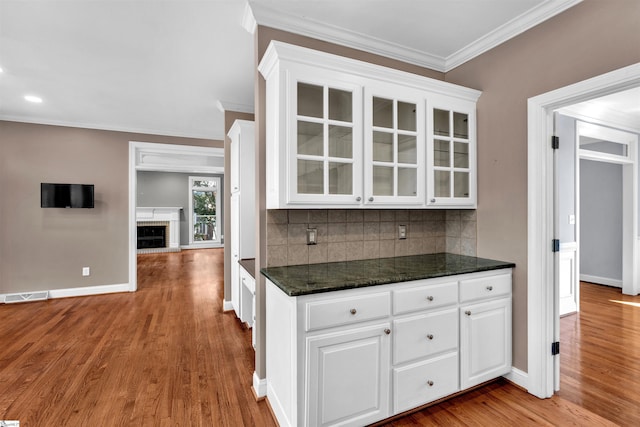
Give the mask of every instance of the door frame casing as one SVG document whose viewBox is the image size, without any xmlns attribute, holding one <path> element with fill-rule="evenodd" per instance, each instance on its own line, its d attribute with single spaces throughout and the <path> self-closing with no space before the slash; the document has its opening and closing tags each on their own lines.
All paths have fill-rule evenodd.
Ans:
<svg viewBox="0 0 640 427">
<path fill-rule="evenodd" d="M 555 390 L 555 370 L 557 357 L 551 355 L 551 344 L 559 339 L 556 326 L 559 319 L 554 315 L 557 296 L 554 289 L 555 277 L 554 271 L 555 259 L 551 243 L 554 238 L 554 209 L 553 152 L 549 138 L 553 135 L 553 111 L 560 108 L 617 92 L 640 86 L 640 62 L 605 74 L 530 98 L 528 102 L 528 234 L 527 239 L 528 259 L 527 263 L 528 333 L 528 360 L 527 389 L 529 393 L 541 398 L 551 397 Z"/>
</svg>

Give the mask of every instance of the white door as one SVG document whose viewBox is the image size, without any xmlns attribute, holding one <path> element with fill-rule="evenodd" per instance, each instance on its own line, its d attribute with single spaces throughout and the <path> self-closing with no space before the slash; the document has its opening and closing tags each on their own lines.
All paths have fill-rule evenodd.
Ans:
<svg viewBox="0 0 640 427">
<path fill-rule="evenodd" d="M 239 250 L 240 237 L 239 214 L 238 216 L 240 193 L 233 193 L 231 197 L 230 221 L 231 229 L 231 300 L 232 306 L 237 316 L 240 317 L 240 279 Z"/>
<path fill-rule="evenodd" d="M 308 390 L 309 402 L 307 420 L 309 426 L 351 425 L 361 426 L 389 417 L 390 337 L 390 327 L 389 322 L 366 327 L 312 337 L 307 339 L 308 357 Z"/>
</svg>

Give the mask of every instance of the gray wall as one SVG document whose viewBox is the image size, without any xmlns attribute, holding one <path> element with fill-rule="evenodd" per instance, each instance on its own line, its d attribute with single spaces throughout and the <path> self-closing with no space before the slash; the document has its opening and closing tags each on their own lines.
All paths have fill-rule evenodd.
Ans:
<svg viewBox="0 0 640 427">
<path fill-rule="evenodd" d="M 222 147 L 222 141 L 169 137 L 163 136 L 0 121 L 0 294 L 128 283 L 128 151 L 129 141 L 140 141 L 214 147 Z M 40 186 L 41 182 L 91 183 L 95 185 L 95 209 L 40 209 Z M 81 273 L 84 266 L 91 266 L 91 276 L 83 277 Z"/>
<path fill-rule="evenodd" d="M 617 280 L 622 280 L 622 165 L 580 159 L 580 274 L 588 275 Z"/>
<path fill-rule="evenodd" d="M 218 206 L 218 233 L 224 233 L 224 176 L 217 174 L 196 174 L 167 172 L 145 171 L 137 171 L 137 182 L 136 207 L 183 207 L 180 216 L 180 245 L 189 245 L 189 198 L 190 194 L 189 187 L 189 176 L 220 177 L 220 189 L 217 200 Z"/>
<path fill-rule="evenodd" d="M 555 118 L 555 133 L 560 139 L 560 147 L 557 154 L 558 168 L 558 189 L 559 195 L 558 199 L 559 231 L 559 238 L 562 243 L 575 242 L 576 238 L 575 225 L 569 224 L 569 215 L 576 215 L 575 196 L 575 173 L 576 151 L 576 121 L 574 118 L 561 115 L 556 113 Z"/>
</svg>

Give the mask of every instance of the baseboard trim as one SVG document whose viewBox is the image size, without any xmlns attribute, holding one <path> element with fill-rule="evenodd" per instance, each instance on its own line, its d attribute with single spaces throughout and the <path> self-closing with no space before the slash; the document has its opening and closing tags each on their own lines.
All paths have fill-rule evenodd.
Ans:
<svg viewBox="0 0 640 427">
<path fill-rule="evenodd" d="M 253 377 L 253 382 L 252 389 L 255 396 L 257 400 L 261 400 L 265 398 L 267 394 L 267 383 L 266 379 L 260 379 L 256 372 L 254 370 Z"/>
<path fill-rule="evenodd" d="M 528 390 L 529 381 L 528 380 L 528 374 L 514 367 L 513 366 L 511 372 L 504 376 L 507 380 L 524 389 L 524 390 Z"/>
<path fill-rule="evenodd" d="M 72 297 L 87 296 L 104 294 L 126 292 L 130 292 L 130 284 L 113 284 L 111 285 L 106 285 L 82 287 L 61 289 L 48 290 L 48 295 L 49 299 L 65 298 Z M 4 304 L 6 294 L 0 294 L 0 299 Z"/>
<path fill-rule="evenodd" d="M 580 281 L 584 281 L 586 282 L 593 283 L 620 288 L 623 286 L 622 280 L 608 278 L 590 275 L 580 274 Z"/>
<path fill-rule="evenodd" d="M 181 245 L 179 249 L 185 250 L 198 249 L 205 249 L 220 248 L 224 248 L 224 244 L 222 243 L 218 243 L 216 244 L 199 244 Z"/>
<path fill-rule="evenodd" d="M 233 306 L 231 301 L 223 300 L 223 311 L 225 312 L 233 310 Z"/>
</svg>

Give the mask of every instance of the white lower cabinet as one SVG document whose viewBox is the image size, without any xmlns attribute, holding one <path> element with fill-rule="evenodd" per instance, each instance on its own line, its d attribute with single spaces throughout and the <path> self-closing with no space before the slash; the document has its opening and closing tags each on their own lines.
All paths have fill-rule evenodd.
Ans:
<svg viewBox="0 0 640 427">
<path fill-rule="evenodd" d="M 511 269 L 493 271 L 290 297 L 270 281 L 266 281 L 266 350 L 267 398 L 281 426 L 362 426 L 402 413 L 507 373 L 511 370 Z"/>
<path fill-rule="evenodd" d="M 364 425 L 389 417 L 389 358 L 390 340 L 385 331 L 391 331 L 388 322 L 347 331 L 338 332 L 311 337 L 307 341 L 308 355 L 307 392 L 309 403 L 308 425 L 322 426 L 339 425 Z"/>
<path fill-rule="evenodd" d="M 461 356 L 461 388 L 465 389 L 505 374 L 511 370 L 511 344 L 512 340 L 511 323 L 511 298 L 503 298 L 498 300 L 475 304 L 462 306 L 460 312 L 461 338 L 460 342 Z"/>
</svg>

